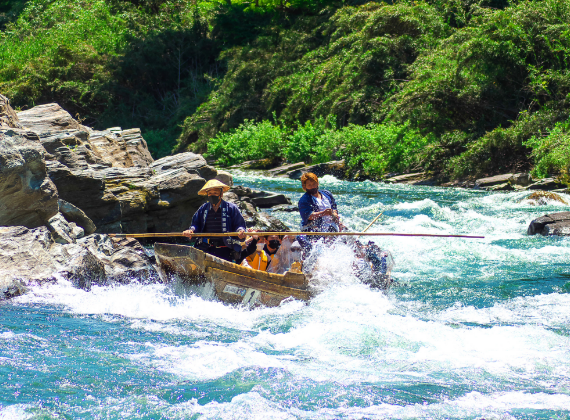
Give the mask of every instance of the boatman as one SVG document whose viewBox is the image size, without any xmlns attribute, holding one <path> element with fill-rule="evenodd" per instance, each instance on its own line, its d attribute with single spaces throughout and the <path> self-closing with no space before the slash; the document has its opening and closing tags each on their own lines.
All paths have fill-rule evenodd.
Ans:
<svg viewBox="0 0 570 420">
<path fill-rule="evenodd" d="M 236 254 L 239 255 L 242 249 L 241 240 L 245 240 L 246 223 L 239 209 L 235 204 L 227 202 L 222 199 L 223 193 L 228 191 L 230 187 L 215 179 L 207 182 L 204 186 L 197 194 L 208 197 L 208 202 L 204 204 L 197 210 L 192 219 L 192 224 L 189 229 L 183 232 L 183 235 L 191 239 L 194 233 L 214 233 L 239 232 L 239 240 L 234 237 L 222 237 L 200 238 L 194 246 L 202 251 L 231 262 Z"/>
</svg>

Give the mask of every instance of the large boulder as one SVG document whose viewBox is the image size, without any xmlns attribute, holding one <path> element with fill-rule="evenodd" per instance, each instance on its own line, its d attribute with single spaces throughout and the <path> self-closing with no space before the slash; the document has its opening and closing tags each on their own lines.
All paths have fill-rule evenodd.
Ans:
<svg viewBox="0 0 570 420">
<path fill-rule="evenodd" d="M 560 212 L 545 215 L 532 221 L 529 226 L 527 232 L 530 235 L 540 234 L 546 236 L 554 235 L 561 236 L 570 236 L 570 212 Z"/>
<path fill-rule="evenodd" d="M 29 138 L 24 134 L 9 130 L 0 130 L 0 225 L 9 226 L 17 225 L 32 228 L 44 225 L 49 219 L 58 213 L 57 190 L 54 184 L 47 175 L 46 166 L 44 158 L 45 151 L 39 143 Z"/>
<path fill-rule="evenodd" d="M 87 129 L 84 127 L 71 116 L 68 112 L 64 110 L 56 103 L 47 104 L 36 106 L 28 110 L 22 111 L 17 113 L 17 116 L 22 126 L 27 129 L 39 133 L 45 132 L 64 131 L 73 129 L 76 130 L 83 130 Z"/>
<path fill-rule="evenodd" d="M 114 240 L 105 235 L 94 234 L 65 244 L 56 242 L 50 231 L 44 226 L 33 229 L 29 229 L 22 226 L 0 227 L 0 299 L 13 297 L 24 293 L 31 285 L 68 279 L 75 287 L 89 290 L 93 284 L 105 285 L 111 282 L 142 281 L 158 279 L 152 260 L 145 252 L 141 245 L 135 239 Z"/>
</svg>

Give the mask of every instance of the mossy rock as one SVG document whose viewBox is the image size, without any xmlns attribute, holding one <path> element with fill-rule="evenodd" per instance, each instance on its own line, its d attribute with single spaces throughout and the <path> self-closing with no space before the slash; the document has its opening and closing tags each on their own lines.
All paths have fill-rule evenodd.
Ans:
<svg viewBox="0 0 570 420">
<path fill-rule="evenodd" d="M 538 205 L 547 205 L 549 201 L 556 201 L 568 205 L 568 202 L 558 194 L 548 191 L 539 190 L 534 192 L 527 197 L 520 201 L 526 200 L 533 201 Z"/>
</svg>

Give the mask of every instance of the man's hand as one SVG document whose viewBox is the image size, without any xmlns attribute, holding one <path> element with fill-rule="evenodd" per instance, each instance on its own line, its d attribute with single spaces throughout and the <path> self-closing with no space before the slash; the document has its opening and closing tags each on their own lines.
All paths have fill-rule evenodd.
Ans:
<svg viewBox="0 0 570 420">
<path fill-rule="evenodd" d="M 241 240 L 245 239 L 246 235 L 244 230 L 242 229 L 238 229 L 238 238 Z"/>
<path fill-rule="evenodd" d="M 324 216 L 334 216 L 333 211 L 332 209 L 328 208 L 326 209 L 322 212 L 323 217 Z"/>
<path fill-rule="evenodd" d="M 188 230 L 187 230 L 183 232 L 183 235 L 188 238 L 191 239 L 194 232 L 194 230 L 190 230 L 192 229 Z"/>
</svg>

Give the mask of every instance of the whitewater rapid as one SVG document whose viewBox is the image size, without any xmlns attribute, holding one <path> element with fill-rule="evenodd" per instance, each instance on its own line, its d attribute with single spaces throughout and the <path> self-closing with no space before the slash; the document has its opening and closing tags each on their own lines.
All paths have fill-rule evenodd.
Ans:
<svg viewBox="0 0 570 420">
<path fill-rule="evenodd" d="M 566 418 L 570 416 L 570 247 L 567 239 L 526 236 L 527 223 L 541 214 L 566 210 L 560 203 L 538 208 L 524 201 L 525 192 L 501 193 L 381 184 L 372 182 L 350 183 L 326 176 L 320 182 L 336 196 L 345 225 L 361 231 L 382 210 L 385 216 L 370 230 L 381 232 L 469 234 L 486 236 L 480 240 L 383 237 L 374 241 L 391 252 L 396 262 L 393 274 L 400 285 L 386 294 L 363 286 L 351 273 L 351 257 L 342 243 L 325 251 L 317 278 L 324 288 L 308 305 L 290 299 L 277 308 L 244 309 L 190 295 L 181 295 L 167 285 L 133 283 L 81 290 L 64 281 L 32 288 L 31 292 L 0 306 L 0 419 L 35 418 L 306 419 L 535 419 Z M 237 172 L 236 184 L 288 194 L 295 201 L 302 195 L 297 182 Z M 275 213 L 294 229 L 299 221 L 296 213 Z"/>
</svg>

